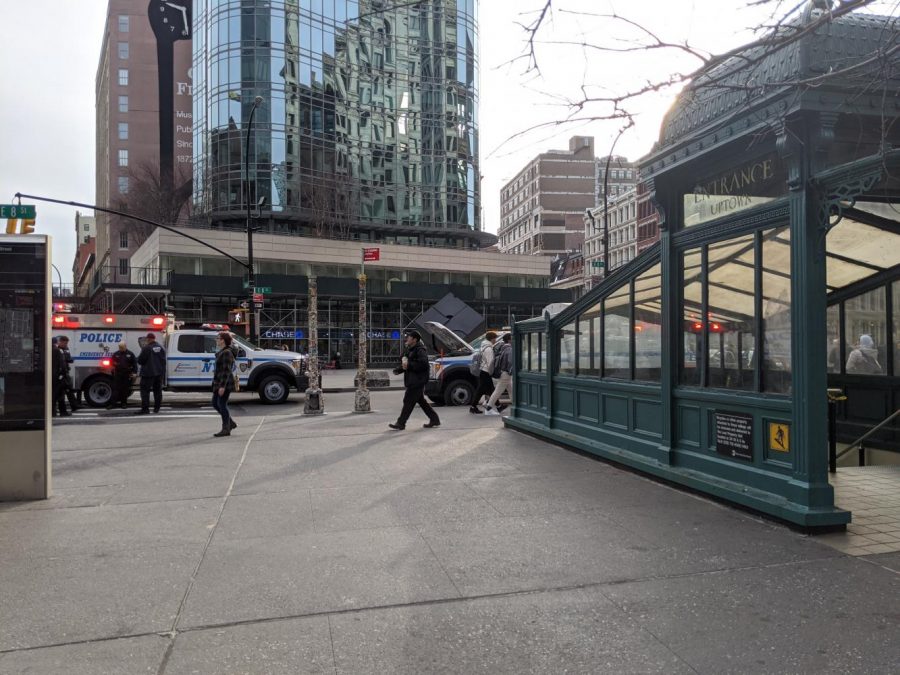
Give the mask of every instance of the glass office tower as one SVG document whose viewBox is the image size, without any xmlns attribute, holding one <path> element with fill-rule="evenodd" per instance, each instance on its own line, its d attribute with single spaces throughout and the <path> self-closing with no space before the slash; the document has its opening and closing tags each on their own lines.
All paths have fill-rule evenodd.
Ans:
<svg viewBox="0 0 900 675">
<path fill-rule="evenodd" d="M 392 0 L 195 0 L 193 94 L 194 214 L 212 222 L 242 221 L 246 212 L 244 169 L 247 121 L 256 96 L 264 98 L 254 117 L 249 150 L 250 201 L 254 209 L 263 197 L 262 217 L 271 221 L 276 231 L 428 245 L 470 246 L 480 228 L 477 113 L 478 95 L 476 0 L 426 0 L 416 3 Z"/>
</svg>

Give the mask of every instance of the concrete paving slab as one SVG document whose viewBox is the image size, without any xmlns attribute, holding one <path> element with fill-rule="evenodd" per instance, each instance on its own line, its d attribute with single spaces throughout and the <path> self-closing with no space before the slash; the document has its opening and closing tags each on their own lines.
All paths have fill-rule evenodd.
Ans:
<svg viewBox="0 0 900 675">
<path fill-rule="evenodd" d="M 471 522 L 498 515 L 497 511 L 474 491 L 461 482 L 444 481 L 421 484 L 379 485 L 370 486 L 365 490 L 353 488 L 315 489 L 310 491 L 316 532 L 324 532 L 366 529 L 452 520 Z"/>
<path fill-rule="evenodd" d="M 165 670 L 165 675 L 269 675 L 334 673 L 334 666 L 328 617 L 310 617 L 299 619 L 268 621 L 250 624 L 184 632 L 178 635 Z"/>
<path fill-rule="evenodd" d="M 274 537 L 310 534 L 315 531 L 312 506 L 308 489 L 287 492 L 238 495 L 230 495 L 215 533 L 216 540 L 231 540 Z"/>
<path fill-rule="evenodd" d="M 606 587 L 603 592 L 623 611 L 701 673 L 896 673 L 900 658 L 900 617 L 897 600 L 900 596 L 900 577 L 890 571 L 843 556 L 835 559 L 664 579 Z"/>
<path fill-rule="evenodd" d="M 201 627 L 224 623 L 265 618 L 298 616 L 311 613 L 398 603 L 418 602 L 458 596 L 457 591 L 427 545 L 413 528 L 397 528 L 227 541 L 214 540 L 199 571 L 193 590 L 187 602 L 182 627 Z"/>
<path fill-rule="evenodd" d="M 135 550 L 198 544 L 205 542 L 221 503 L 219 499 L 198 499 L 194 500 L 160 502 L 141 504 L 0 513 L 0 541 L 5 542 L 0 551 L 0 563 L 22 558 L 34 559 L 86 555 L 107 555 Z"/>
<path fill-rule="evenodd" d="M 373 610 L 331 617 L 337 673 L 465 673 L 469 674 L 524 673 L 687 673 L 694 672 L 673 653 L 623 615 L 598 589 L 579 589 L 559 593 L 518 595 L 430 605 Z"/>
<path fill-rule="evenodd" d="M 462 594 L 471 595 L 546 589 L 593 583 L 607 583 L 665 573 L 667 563 L 653 554 L 655 548 L 636 535 L 608 521 L 601 512 L 586 514 L 548 514 L 537 517 L 498 517 L 478 522 L 451 522 L 416 526 Z"/>
<path fill-rule="evenodd" d="M 34 556 L 0 564 L 0 587 L 3 591 L 3 600 L 0 604 L 0 651 L 54 645 L 73 642 L 139 635 L 170 630 L 191 574 L 200 558 L 201 546 L 196 544 L 173 547 L 139 548 L 110 553 L 101 551 L 91 555 Z"/>
<path fill-rule="evenodd" d="M 233 490 L 234 494 L 250 494 L 304 491 L 311 488 L 354 486 L 364 486 L 385 482 L 373 465 L 358 456 L 365 451 L 359 448 L 339 449 L 314 453 L 304 453 L 297 451 L 270 451 L 264 454 L 255 452 L 247 457 L 237 477 Z"/>
<path fill-rule="evenodd" d="M 168 639 L 156 635 L 81 643 L 0 654 L 0 671 L 6 675 L 32 674 L 49 675 L 144 675 L 157 673 L 168 645 Z"/>
</svg>

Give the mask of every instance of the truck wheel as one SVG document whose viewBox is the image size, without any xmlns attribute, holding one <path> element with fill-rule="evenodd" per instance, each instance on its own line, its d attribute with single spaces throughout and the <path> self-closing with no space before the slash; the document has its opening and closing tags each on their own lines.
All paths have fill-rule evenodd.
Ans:
<svg viewBox="0 0 900 675">
<path fill-rule="evenodd" d="M 91 378 L 86 382 L 82 388 L 84 399 L 89 407 L 104 407 L 109 404 L 112 397 L 113 389 L 113 383 L 110 377 L 100 375 Z"/>
<path fill-rule="evenodd" d="M 474 398 L 474 385 L 463 379 L 458 379 L 451 382 L 447 387 L 445 391 L 444 400 L 447 405 L 466 406 L 470 406 Z"/>
<path fill-rule="evenodd" d="M 263 378 L 260 382 L 257 388 L 260 399 L 264 404 L 278 404 L 283 403 L 287 400 L 289 393 L 289 384 L 281 375 L 270 375 Z"/>
</svg>

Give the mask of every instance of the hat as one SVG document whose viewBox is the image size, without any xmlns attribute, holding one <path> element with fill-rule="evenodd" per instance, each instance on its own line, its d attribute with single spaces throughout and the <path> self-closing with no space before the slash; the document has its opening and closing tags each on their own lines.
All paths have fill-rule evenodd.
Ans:
<svg viewBox="0 0 900 675">
<path fill-rule="evenodd" d="M 875 344 L 871 336 L 867 334 L 862 334 L 859 339 L 859 346 L 863 348 L 875 348 Z"/>
<path fill-rule="evenodd" d="M 155 334 L 151 332 L 150 332 L 146 334 L 146 338 L 155 340 L 156 338 Z"/>
<path fill-rule="evenodd" d="M 421 335 L 418 331 L 413 329 L 409 329 L 409 330 L 404 331 L 404 336 L 407 337 L 413 337 L 417 339 L 417 340 L 421 340 L 422 339 Z"/>
</svg>

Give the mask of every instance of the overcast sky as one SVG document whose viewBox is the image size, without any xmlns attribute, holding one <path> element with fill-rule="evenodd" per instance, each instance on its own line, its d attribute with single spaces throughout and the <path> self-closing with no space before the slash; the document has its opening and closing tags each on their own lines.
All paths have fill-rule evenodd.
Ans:
<svg viewBox="0 0 900 675">
<path fill-rule="evenodd" d="M 0 203 L 9 203 L 16 191 L 90 203 L 94 200 L 95 119 L 94 88 L 107 0 L 29 0 L 25 2 L 3 2 L 3 39 L 0 43 L 0 81 L 4 94 L 0 114 Z M 570 135 L 595 135 L 597 155 L 606 154 L 620 124 L 615 122 L 583 122 L 562 127 L 538 129 L 511 140 L 506 139 L 535 125 L 564 118 L 570 113 L 562 102 L 579 96 L 583 84 L 593 91 L 618 90 L 673 71 L 673 66 L 690 70 L 697 62 L 674 51 L 622 56 L 598 53 L 578 46 L 537 45 L 541 76 L 525 72 L 524 62 L 503 65 L 523 54 L 525 33 L 515 22 L 529 23 L 534 18 L 528 11 L 543 4 L 543 0 L 480 0 L 481 71 L 480 125 L 483 222 L 485 231 L 497 232 L 500 187 L 535 155 L 550 148 L 567 148 Z M 620 26 L 611 32 L 607 21 L 569 14 L 565 10 L 603 13 L 615 10 L 647 26 L 663 39 L 684 42 L 717 54 L 753 37 L 746 29 L 761 22 L 761 11 L 744 9 L 745 0 L 556 0 L 542 41 L 609 42 L 610 34 L 623 41 L 635 36 Z M 38 231 L 54 236 L 54 260 L 65 281 L 70 281 L 75 239 L 73 208 L 38 203 Z M 668 91 L 640 103 L 637 127 L 620 141 L 615 151 L 635 159 L 648 152 L 657 137 L 660 121 L 676 92 Z"/>
</svg>

